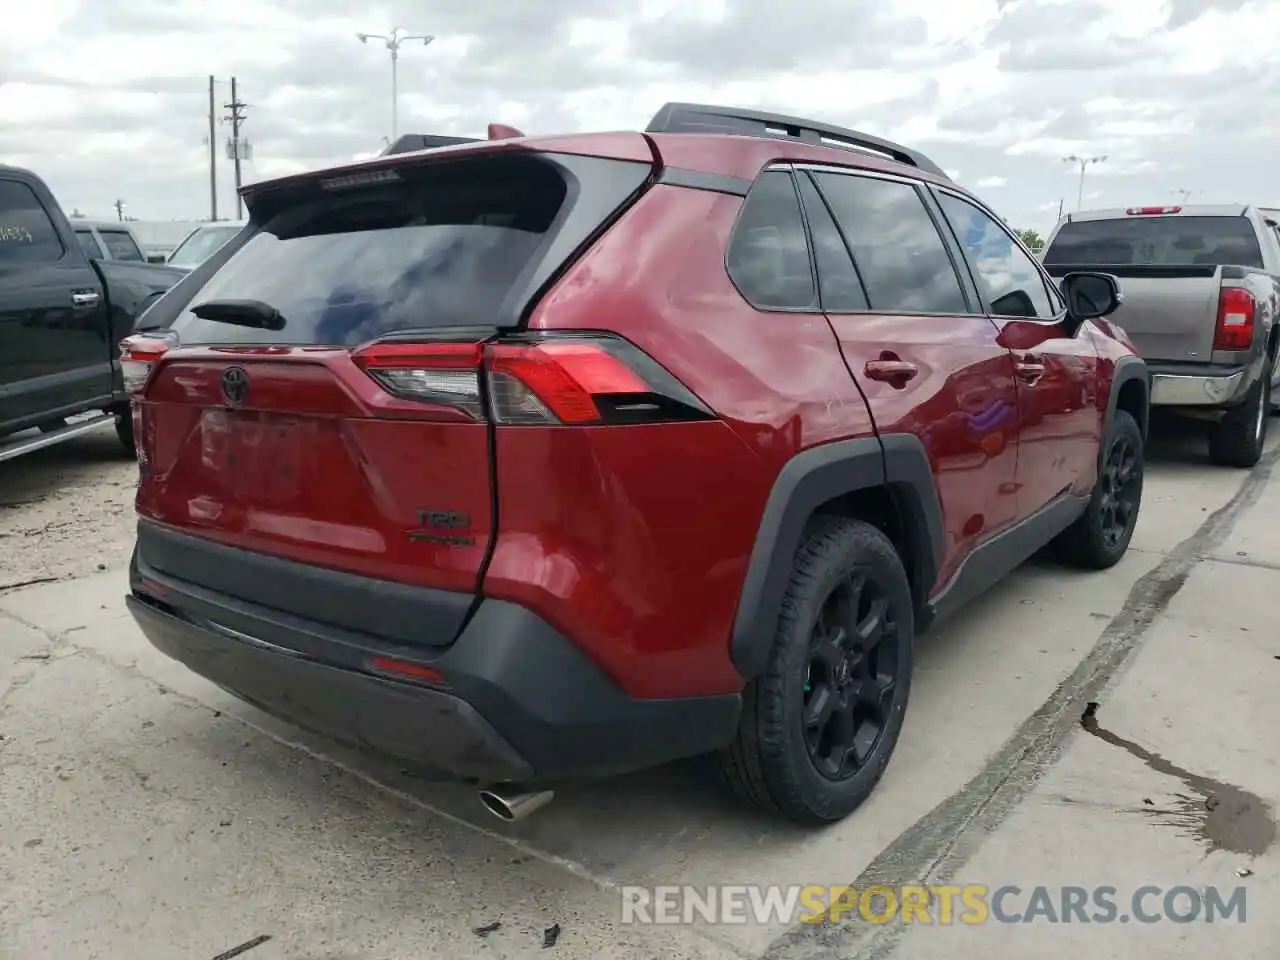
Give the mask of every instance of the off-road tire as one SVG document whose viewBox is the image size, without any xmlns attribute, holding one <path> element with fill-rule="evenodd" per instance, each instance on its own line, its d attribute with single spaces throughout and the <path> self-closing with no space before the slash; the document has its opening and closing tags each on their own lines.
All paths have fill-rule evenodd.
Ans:
<svg viewBox="0 0 1280 960">
<path fill-rule="evenodd" d="M 819 824 L 840 820 L 855 810 L 871 793 L 886 768 L 900 733 L 909 695 L 913 661 L 914 619 L 911 589 L 903 564 L 892 543 L 881 531 L 868 523 L 837 517 L 816 517 L 796 555 L 766 667 L 746 688 L 738 732 L 733 742 L 715 756 L 715 768 L 728 790 L 768 811 L 800 823 Z M 806 744 L 801 717 L 812 636 L 819 612 L 832 594 L 851 574 L 865 572 L 888 601 L 895 628 L 892 658 L 895 680 L 884 724 L 864 763 L 844 780 L 829 779 L 818 770 Z"/>
<path fill-rule="evenodd" d="M 1271 404 L 1271 370 L 1266 368 L 1251 387 L 1244 403 L 1228 411 L 1222 420 L 1210 425 L 1208 440 L 1209 457 L 1217 465 L 1244 469 L 1253 467 L 1260 459 L 1266 442 Z"/>
<path fill-rule="evenodd" d="M 1144 445 L 1141 431 L 1135 419 L 1125 410 L 1117 409 L 1103 440 L 1100 473 L 1085 512 L 1057 538 L 1055 545 L 1060 558 L 1074 566 L 1097 570 L 1107 569 L 1117 564 L 1127 551 L 1140 511 L 1144 474 Z M 1120 443 L 1127 443 L 1136 455 L 1136 505 L 1127 529 L 1118 541 L 1109 540 L 1104 533 L 1108 490 L 1107 481 L 1107 466 L 1112 454 Z"/>
</svg>

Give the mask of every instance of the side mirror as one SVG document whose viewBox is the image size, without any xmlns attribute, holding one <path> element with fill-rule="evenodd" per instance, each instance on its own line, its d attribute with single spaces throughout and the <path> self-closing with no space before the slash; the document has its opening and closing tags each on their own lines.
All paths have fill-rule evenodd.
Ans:
<svg viewBox="0 0 1280 960">
<path fill-rule="evenodd" d="M 1063 277 L 1060 286 L 1066 300 L 1068 316 L 1073 327 L 1077 328 L 1086 321 L 1108 316 L 1123 304 L 1123 296 L 1118 279 L 1111 274 L 1088 272 L 1071 272 Z"/>
</svg>

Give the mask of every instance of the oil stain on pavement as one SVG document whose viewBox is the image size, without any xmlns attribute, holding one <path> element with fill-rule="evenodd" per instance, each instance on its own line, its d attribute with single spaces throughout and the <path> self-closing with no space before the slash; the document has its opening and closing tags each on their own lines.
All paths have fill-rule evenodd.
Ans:
<svg viewBox="0 0 1280 960">
<path fill-rule="evenodd" d="M 1208 852 L 1223 851 L 1256 857 L 1261 855 L 1276 841 L 1277 827 L 1270 805 L 1259 796 L 1235 786 L 1217 781 L 1182 768 L 1156 753 L 1099 725 L 1097 718 L 1099 703 L 1089 702 L 1081 718 L 1081 727 L 1090 734 L 1107 743 L 1122 749 L 1141 761 L 1154 772 L 1181 780 L 1189 790 L 1199 796 L 1176 795 L 1174 805 L 1169 809 L 1150 807 L 1139 810 L 1158 822 L 1179 828 L 1202 843 Z"/>
</svg>

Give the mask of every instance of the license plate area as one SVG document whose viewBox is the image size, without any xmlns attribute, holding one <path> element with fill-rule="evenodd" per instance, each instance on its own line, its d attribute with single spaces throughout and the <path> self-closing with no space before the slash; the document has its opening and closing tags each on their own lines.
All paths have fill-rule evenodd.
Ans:
<svg viewBox="0 0 1280 960">
<path fill-rule="evenodd" d="M 316 421 L 261 412 L 210 409 L 201 414 L 201 456 L 203 468 L 218 477 L 240 498 L 262 503 L 281 504 L 295 499 L 301 492 L 302 452 L 318 426 Z"/>
</svg>

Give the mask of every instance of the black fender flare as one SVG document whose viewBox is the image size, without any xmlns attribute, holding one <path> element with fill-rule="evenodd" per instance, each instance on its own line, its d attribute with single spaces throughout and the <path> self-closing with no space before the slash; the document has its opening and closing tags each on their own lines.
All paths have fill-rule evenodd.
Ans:
<svg viewBox="0 0 1280 960">
<path fill-rule="evenodd" d="M 928 454 L 919 438 L 910 433 L 831 442 L 801 452 L 788 461 L 778 474 L 764 508 L 739 599 L 731 639 L 731 657 L 738 672 L 749 681 L 763 672 L 775 634 L 781 605 L 807 525 L 820 506 L 837 497 L 874 488 L 886 489 L 897 504 L 912 557 L 912 576 L 918 610 L 922 608 L 935 583 L 943 558 L 945 546 L 941 507 Z"/>
<path fill-rule="evenodd" d="M 1134 355 L 1127 355 L 1119 358 L 1115 363 L 1105 417 L 1103 424 L 1103 436 L 1109 430 L 1115 414 L 1122 387 L 1130 381 L 1137 380 L 1142 386 L 1144 401 L 1144 408 L 1137 422 L 1144 441 L 1148 438 L 1150 425 L 1150 406 L 1151 384 L 1150 373 L 1146 363 L 1141 357 Z M 1100 464 L 1102 454 L 1100 449 Z"/>
</svg>

